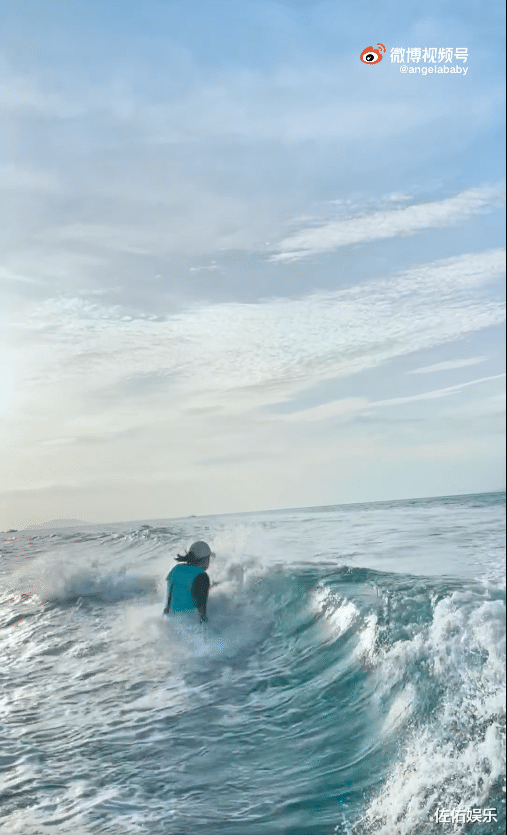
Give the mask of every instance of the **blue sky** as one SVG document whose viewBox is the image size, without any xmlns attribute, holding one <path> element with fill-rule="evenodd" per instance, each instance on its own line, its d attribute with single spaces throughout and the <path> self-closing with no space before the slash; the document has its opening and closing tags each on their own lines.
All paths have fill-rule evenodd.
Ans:
<svg viewBox="0 0 507 835">
<path fill-rule="evenodd" d="M 474 492 L 504 488 L 505 353 L 504 25 L 503 4 L 303 2 L 66 2 L 3 3 L 0 42 L 0 111 L 6 129 L 0 159 L 2 202 L 0 413 L 3 469 L 0 499 L 0 528 L 66 517 L 98 522 Z M 392 47 L 453 48 L 451 68 L 468 72 L 441 74 L 402 73 L 390 57 Z M 388 49 L 378 66 L 363 65 L 359 53 L 381 42 Z M 455 48 L 467 48 L 467 62 L 455 58 Z"/>
</svg>

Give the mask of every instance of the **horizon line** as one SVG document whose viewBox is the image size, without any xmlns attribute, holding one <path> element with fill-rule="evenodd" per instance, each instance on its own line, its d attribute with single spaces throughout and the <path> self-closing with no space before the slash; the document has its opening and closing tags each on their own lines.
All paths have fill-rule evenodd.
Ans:
<svg viewBox="0 0 507 835">
<path fill-rule="evenodd" d="M 77 524 L 56 524 L 56 528 L 75 528 L 80 526 L 93 527 L 100 525 L 147 524 L 164 520 L 173 521 L 187 520 L 192 518 L 197 519 L 231 516 L 250 515 L 266 513 L 276 513 L 289 511 L 310 510 L 329 508 L 349 507 L 374 504 L 397 503 L 416 501 L 425 501 L 437 499 L 473 497 L 474 496 L 502 494 L 506 492 L 506 487 L 502 489 L 459 494 L 449 494 L 430 496 L 409 497 L 401 499 L 388 499 L 320 505 L 308 505 L 246 511 L 225 512 L 209 514 L 192 514 L 174 517 L 160 517 L 148 519 L 125 520 L 102 522 L 88 522 L 83 520 L 67 520 Z M 55 519 L 48 523 L 44 523 L 19 529 L 10 529 L 1 533 L 22 532 L 33 530 L 52 530 L 51 522 L 59 523 L 68 521 Z"/>
</svg>

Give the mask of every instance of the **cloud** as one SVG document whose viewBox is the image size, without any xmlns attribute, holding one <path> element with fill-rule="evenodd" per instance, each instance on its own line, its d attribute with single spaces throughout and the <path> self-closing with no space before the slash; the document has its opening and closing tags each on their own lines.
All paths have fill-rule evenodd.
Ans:
<svg viewBox="0 0 507 835">
<path fill-rule="evenodd" d="M 490 356 L 479 356 L 470 358 L 451 360 L 445 361 L 431 365 L 411 370 L 406 372 L 408 374 L 414 374 L 429 373 L 452 370 L 472 366 L 488 360 Z"/>
<path fill-rule="evenodd" d="M 35 279 L 30 277 L 18 274 L 2 268 L 0 268 L 0 280 L 30 284 L 34 284 L 39 285 L 42 283 L 39 279 Z"/>
<path fill-rule="evenodd" d="M 103 62 L 97 53 L 93 75 L 78 62 L 67 64 L 69 44 L 47 64 L 48 57 L 3 64 L 0 106 L 11 121 L 19 167 L 3 173 L 10 190 L 37 191 L 20 210 L 15 197 L 5 211 L 11 246 L 20 257 L 35 244 L 52 259 L 63 248 L 100 249 L 110 261 L 109 273 L 121 270 L 124 264 L 112 263 L 114 255 L 161 257 L 172 254 L 203 258 L 220 250 L 269 251 L 259 241 L 277 241 L 288 232 L 283 224 L 288 215 L 305 213 L 309 200 L 326 198 L 337 181 L 347 188 L 375 194 L 380 177 L 392 188 L 391 163 L 377 170 L 375 151 L 383 140 L 402 144 L 405 172 L 423 153 L 439 156 L 438 145 L 422 138 L 431 130 L 457 129 L 463 109 L 467 114 L 467 132 L 459 133 L 458 144 L 470 130 L 491 132 L 499 112 L 499 85 L 492 83 L 486 93 L 467 86 L 466 98 L 419 90 L 419 98 L 407 99 L 398 87 L 386 86 L 379 75 L 366 81 L 359 60 L 334 49 L 326 56 L 317 47 L 302 63 L 299 50 L 288 63 L 271 52 L 269 65 L 244 66 L 240 58 L 233 73 L 219 62 L 202 67 L 202 55 L 172 41 L 170 32 L 164 40 L 164 57 L 144 49 L 134 62 L 105 52 Z M 285 237 L 272 254 L 272 260 L 287 260 L 336 247 L 334 237 L 356 240 L 358 222 L 382 227 L 384 216 L 397 216 L 404 229 L 389 234 L 413 234 L 412 207 L 342 221 L 341 231 L 332 230 L 335 221 Z M 401 174 L 389 206 L 408 200 Z M 358 241 L 378 237 L 378 230 L 361 229 Z M 59 174 L 31 171 L 41 163 Z M 19 73 L 20 66 L 32 67 L 32 72 Z"/>
<path fill-rule="evenodd" d="M 364 216 L 338 221 L 332 221 L 317 227 L 307 228 L 282 240 L 277 247 L 279 253 L 271 256 L 270 261 L 293 261 L 319 253 L 358 243 L 415 234 L 423 229 L 446 227 L 467 219 L 487 206 L 494 206 L 504 199 L 504 192 L 500 186 L 465 190 L 452 198 L 420 204 L 397 210 L 373 212 Z"/>
<path fill-rule="evenodd" d="M 344 416 L 357 415 L 363 413 L 362 417 L 368 419 L 364 413 L 368 410 L 383 407 L 402 405 L 413 402 L 437 399 L 455 394 L 465 388 L 494 380 L 505 378 L 505 374 L 503 373 L 466 382 L 456 385 L 408 396 L 376 401 L 369 401 L 365 398 L 345 398 L 333 401 L 313 407 L 280 414 L 276 412 L 276 420 L 280 419 L 286 422 L 318 422 L 340 418 Z"/>
<path fill-rule="evenodd" d="M 477 289 L 504 270 L 504 250 L 491 250 L 426 264 L 387 279 L 372 281 L 336 292 L 307 294 L 297 299 L 274 299 L 253 304 L 227 303 L 196 306 L 163 319 L 125 318 L 122 311 L 77 299 L 53 299 L 41 304 L 27 305 L 21 312 L 23 319 L 10 327 L 20 386 L 29 402 L 45 401 L 54 386 L 59 391 L 58 410 L 65 391 L 65 408 L 111 410 L 111 424 L 115 427 L 114 404 L 129 398 L 142 400 L 143 413 L 157 420 L 194 409 L 237 415 L 270 403 L 283 402 L 290 394 L 316 382 L 380 366 L 391 358 L 438 345 L 505 320 L 504 303 L 477 296 Z M 72 428 L 51 433 L 50 437 L 73 437 L 77 432 Z M 125 412 L 120 422 L 139 421 L 135 408 L 129 418 Z M 158 382 L 150 388 L 138 383 L 142 380 Z M 74 408 L 69 391 L 76 389 Z"/>
<path fill-rule="evenodd" d="M 371 407 L 399 405 L 415 401 L 436 399 L 441 397 L 445 397 L 458 392 L 467 387 L 494 380 L 505 378 L 505 373 L 494 375 L 466 382 L 456 385 L 419 394 L 410 396 L 372 402 L 369 404 Z"/>
<path fill-rule="evenodd" d="M 211 264 L 206 266 L 190 267 L 189 270 L 191 272 L 210 271 L 213 271 L 220 270 L 220 269 L 216 264 L 213 260 Z"/>
<path fill-rule="evenodd" d="M 42 171 L 33 170 L 25 166 L 20 166 L 12 164 L 6 164 L 0 167 L 0 189 L 5 190 L 30 190 L 59 191 L 61 187 L 58 179 L 54 174 Z"/>
<path fill-rule="evenodd" d="M 3 66 L 2 68 L 4 79 L 0 81 L 0 111 L 9 111 L 17 115 L 35 113 L 59 119 L 75 118 L 84 115 L 89 109 L 89 103 L 87 106 L 82 102 L 73 101 L 69 98 L 59 93 L 43 90 L 38 81 L 37 76 L 33 74 L 29 75 L 16 73 Z"/>
<path fill-rule="evenodd" d="M 282 420 L 287 423 L 296 422 L 300 423 L 303 422 L 307 423 L 327 421 L 349 416 L 362 411 L 366 409 L 369 405 L 367 399 L 363 398 L 344 398 L 295 412 L 283 414 L 276 414 L 276 420 Z"/>
<path fill-rule="evenodd" d="M 100 224 L 93 224 L 75 223 L 62 226 L 45 232 L 43 236 L 46 242 L 83 242 L 90 246 L 137 254 L 149 255 L 159 243 L 157 236 L 152 232 L 135 226 L 131 227 Z"/>
<path fill-rule="evenodd" d="M 451 401 L 441 410 L 441 417 L 449 424 L 454 425 L 458 422 L 463 422 L 469 426 L 472 421 L 477 422 L 486 420 L 490 421 L 499 418 L 500 422 L 496 424 L 504 438 L 505 433 L 506 393 L 504 387 L 502 390 L 480 398 L 471 400 L 467 402 L 460 401 L 459 404 L 455 401 Z"/>
</svg>

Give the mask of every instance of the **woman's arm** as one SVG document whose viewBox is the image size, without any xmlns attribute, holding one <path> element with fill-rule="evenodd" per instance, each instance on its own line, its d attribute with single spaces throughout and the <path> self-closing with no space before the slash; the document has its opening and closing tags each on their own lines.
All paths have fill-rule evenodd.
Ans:
<svg viewBox="0 0 507 835">
<path fill-rule="evenodd" d="M 163 614 L 167 614 L 169 613 L 172 595 L 172 586 L 171 586 L 166 606 L 163 611 Z"/>
<path fill-rule="evenodd" d="M 195 578 L 193 582 L 191 592 L 194 599 L 195 599 L 201 622 L 207 621 L 206 607 L 208 598 L 210 583 L 209 576 L 205 573 L 200 573 Z"/>
</svg>

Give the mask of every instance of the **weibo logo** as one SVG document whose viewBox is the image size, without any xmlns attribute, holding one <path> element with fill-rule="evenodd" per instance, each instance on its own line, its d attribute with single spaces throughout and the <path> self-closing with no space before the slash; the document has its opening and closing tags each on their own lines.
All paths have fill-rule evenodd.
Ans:
<svg viewBox="0 0 507 835">
<path fill-rule="evenodd" d="M 361 61 L 366 64 L 375 64 L 379 63 L 382 59 L 383 55 L 386 51 L 386 47 L 382 43 L 377 43 L 378 50 L 370 46 L 363 50 L 360 56 Z"/>
</svg>

